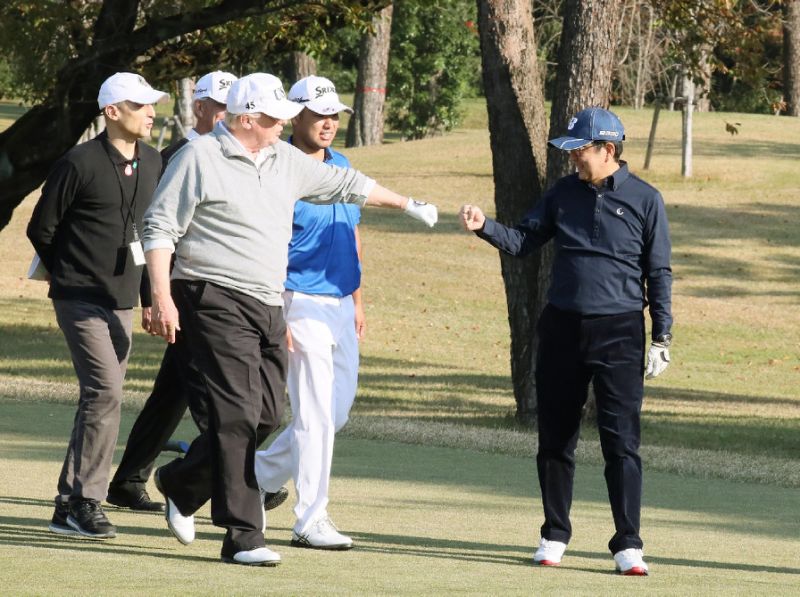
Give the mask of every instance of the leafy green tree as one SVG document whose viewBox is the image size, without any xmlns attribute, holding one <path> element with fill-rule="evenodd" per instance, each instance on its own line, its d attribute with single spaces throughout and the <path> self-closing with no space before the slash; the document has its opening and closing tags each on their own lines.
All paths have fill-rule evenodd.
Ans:
<svg viewBox="0 0 800 597">
<path fill-rule="evenodd" d="M 11 88 L 5 93 L 31 101 L 35 105 L 0 136 L 0 231 L 9 221 L 14 208 L 43 181 L 52 163 L 76 142 L 97 113 L 96 93 L 103 80 L 117 71 L 138 71 L 157 86 L 213 68 L 226 68 L 236 73 L 269 64 L 268 58 L 296 45 L 299 39 L 322 40 L 333 26 L 350 23 L 369 23 L 373 11 L 386 5 L 389 0 L 72 0 L 63 2 L 28 0 L 4 0 L 0 7 L 0 52 L 10 69 Z"/>
<path fill-rule="evenodd" d="M 479 41 L 476 26 L 476 4 L 470 0 L 395 0 L 392 29 L 387 98 L 389 103 L 388 124 L 407 138 L 416 139 L 434 135 L 453 128 L 460 121 L 459 104 L 464 96 L 476 90 L 480 67 Z"/>
</svg>

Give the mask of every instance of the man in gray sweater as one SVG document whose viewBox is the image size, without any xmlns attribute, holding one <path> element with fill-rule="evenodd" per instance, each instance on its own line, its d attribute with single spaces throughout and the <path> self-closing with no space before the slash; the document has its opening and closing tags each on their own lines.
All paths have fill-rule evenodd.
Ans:
<svg viewBox="0 0 800 597">
<path fill-rule="evenodd" d="M 345 202 L 397 208 L 433 227 L 437 219 L 436 207 L 394 193 L 357 171 L 325 165 L 279 139 L 284 123 L 302 110 L 302 105 L 286 100 L 281 82 L 274 76 L 256 72 L 233 83 L 227 99 L 227 117 L 211 133 L 192 142 L 169 163 L 145 217 L 144 246 L 152 284 L 154 329 L 170 343 L 178 331 L 184 335 L 208 393 L 209 427 L 192 444 L 187 455 L 156 470 L 156 485 L 166 498 L 166 516 L 171 532 L 185 545 L 194 539 L 193 514 L 210 498 L 213 524 L 227 529 L 221 552 L 223 562 L 251 565 L 277 565 L 281 556 L 265 547 L 262 529 L 263 513 L 254 471 L 255 450 L 280 423 L 284 406 L 287 357 L 282 295 L 295 200 L 299 197 L 318 203 Z M 175 262 L 170 285 L 169 261 L 174 250 Z"/>
</svg>

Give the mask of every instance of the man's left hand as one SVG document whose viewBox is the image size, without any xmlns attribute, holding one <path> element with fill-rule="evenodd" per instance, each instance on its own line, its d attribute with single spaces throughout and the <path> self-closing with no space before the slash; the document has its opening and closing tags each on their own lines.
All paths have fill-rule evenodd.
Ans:
<svg viewBox="0 0 800 597">
<path fill-rule="evenodd" d="M 666 370 L 670 361 L 669 349 L 663 344 L 657 342 L 653 342 L 648 350 L 645 377 L 647 379 L 653 379 Z"/>
<path fill-rule="evenodd" d="M 356 335 L 358 340 L 362 340 L 364 337 L 366 329 L 365 313 L 362 304 L 355 304 L 355 325 Z"/>
<path fill-rule="evenodd" d="M 152 307 L 142 307 L 142 316 L 141 323 L 143 330 L 147 332 L 151 332 L 152 314 Z"/>
</svg>

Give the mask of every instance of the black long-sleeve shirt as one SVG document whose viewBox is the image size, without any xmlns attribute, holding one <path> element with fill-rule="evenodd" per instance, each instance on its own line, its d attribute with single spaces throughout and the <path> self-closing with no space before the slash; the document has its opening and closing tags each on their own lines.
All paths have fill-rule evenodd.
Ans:
<svg viewBox="0 0 800 597">
<path fill-rule="evenodd" d="M 548 300 L 557 308 L 586 315 L 618 314 L 642 309 L 649 303 L 654 338 L 670 331 L 672 323 L 671 306 L 672 273 L 670 263 L 671 245 L 665 208 L 660 192 L 628 171 L 627 163 L 621 162 L 621 166 L 600 189 L 582 181 L 575 174 L 560 178 L 515 228 L 508 227 L 488 218 L 483 229 L 476 234 L 499 249 L 512 255 L 525 255 L 554 238 L 555 251 Z"/>
<path fill-rule="evenodd" d="M 49 297 L 56 299 L 77 299 L 116 309 L 131 308 L 136 305 L 143 268 L 134 264 L 129 245 L 134 239 L 134 223 L 141 234 L 142 217 L 152 198 L 161 170 L 161 158 L 158 152 L 141 141 L 137 143 L 137 162 L 131 176 L 125 174 L 125 166 L 134 166 L 108 142 L 107 133 L 103 132 L 96 138 L 72 148 L 55 163 L 49 174 L 27 229 L 28 236 L 51 277 Z"/>
</svg>

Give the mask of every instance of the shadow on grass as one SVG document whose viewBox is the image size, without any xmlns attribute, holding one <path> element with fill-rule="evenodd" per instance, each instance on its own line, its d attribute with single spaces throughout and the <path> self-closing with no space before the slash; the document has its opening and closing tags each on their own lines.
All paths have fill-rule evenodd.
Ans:
<svg viewBox="0 0 800 597">
<path fill-rule="evenodd" d="M 647 398 L 652 398 L 663 400 L 667 403 L 671 401 L 706 403 L 730 403 L 778 405 L 800 409 L 800 399 L 763 396 L 739 395 L 716 392 L 681 389 L 665 387 L 649 386 L 646 391 Z"/>
<path fill-rule="evenodd" d="M 760 158 L 770 155 L 777 155 L 783 159 L 800 158 L 800 144 L 775 142 L 755 141 L 742 137 L 725 139 L 726 142 L 697 140 L 693 140 L 693 153 L 696 159 L 704 156 L 715 157 L 747 157 Z M 667 155 L 681 155 L 682 147 L 680 141 L 670 139 L 658 138 L 655 147 L 655 157 Z"/>
<path fill-rule="evenodd" d="M 752 241 L 767 243 L 773 247 L 794 249 L 800 245 L 800 236 L 796 233 L 795 224 L 800 218 L 800 206 L 754 202 L 737 209 L 690 205 L 671 205 L 669 211 L 672 237 L 675 248 L 673 255 L 673 269 L 676 274 L 704 280 L 703 288 L 684 288 L 683 292 L 693 296 L 712 297 L 761 296 L 781 296 L 798 297 L 795 291 L 775 289 L 756 290 L 751 281 L 793 284 L 800 273 L 800 258 L 791 254 L 777 255 L 773 262 L 779 267 L 761 268 L 752 262 L 747 251 L 740 253 L 732 248 L 723 255 L 709 256 L 696 248 L 718 247 L 737 241 Z M 730 284 L 715 282 L 720 279 L 730 280 Z"/>
<path fill-rule="evenodd" d="M 0 337 L 4 338 L 0 345 L 0 373 L 8 375 L 38 379 L 45 381 L 75 381 L 75 375 L 67 346 L 61 331 L 55 323 L 51 326 L 25 324 L 11 325 L 0 325 Z M 158 371 L 165 347 L 163 340 L 141 333 L 134 333 L 133 353 L 126 380 L 152 383 Z M 0 309 L 4 308 L 4 301 L 0 301 Z"/>
<path fill-rule="evenodd" d="M 521 557 L 516 553 L 530 550 L 530 546 L 488 543 L 415 536 L 357 532 L 349 533 L 357 544 L 356 549 L 361 552 L 382 553 L 392 555 L 408 555 L 487 563 L 531 566 L 530 557 Z"/>
</svg>

